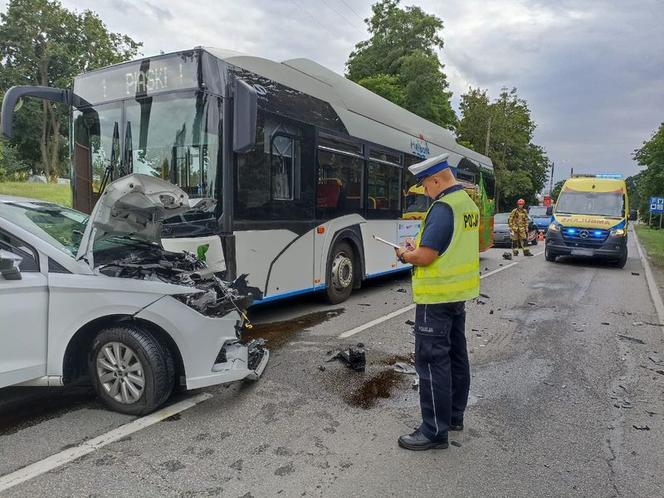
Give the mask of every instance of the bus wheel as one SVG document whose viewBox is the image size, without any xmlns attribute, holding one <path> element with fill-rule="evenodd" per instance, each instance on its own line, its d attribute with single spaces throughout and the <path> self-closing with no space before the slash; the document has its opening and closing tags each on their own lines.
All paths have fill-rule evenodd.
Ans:
<svg viewBox="0 0 664 498">
<path fill-rule="evenodd" d="M 350 295 L 352 291 L 354 282 L 354 252 L 350 245 L 346 242 L 340 242 L 335 245 L 327 277 L 327 297 L 330 304 L 337 304 L 346 300 Z"/>
</svg>

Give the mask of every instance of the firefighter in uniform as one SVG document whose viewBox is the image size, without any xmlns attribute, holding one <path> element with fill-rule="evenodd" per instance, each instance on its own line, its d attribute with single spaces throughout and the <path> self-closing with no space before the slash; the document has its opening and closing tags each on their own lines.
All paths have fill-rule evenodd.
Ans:
<svg viewBox="0 0 664 498">
<path fill-rule="evenodd" d="M 399 260 L 413 265 L 412 286 L 414 300 L 416 304 L 415 340 L 415 366 L 420 379 L 420 402 L 422 423 L 413 433 L 399 437 L 398 446 L 411 450 L 423 450 L 448 447 L 448 431 L 462 430 L 470 383 L 470 372 L 465 333 L 465 301 L 478 297 L 480 284 L 479 263 L 479 210 L 470 197 L 456 181 L 447 161 L 448 154 L 443 154 L 408 167 L 433 201 L 422 223 L 416 239 L 407 241 L 406 246 L 395 249 Z"/>
<path fill-rule="evenodd" d="M 508 225 L 511 232 L 512 246 L 512 251 L 514 255 L 519 255 L 519 247 L 523 250 L 524 256 L 533 256 L 529 249 L 527 240 L 528 234 L 528 229 L 529 221 L 528 214 L 524 207 L 525 203 L 524 199 L 518 199 L 516 208 L 511 211 L 508 220 Z"/>
</svg>

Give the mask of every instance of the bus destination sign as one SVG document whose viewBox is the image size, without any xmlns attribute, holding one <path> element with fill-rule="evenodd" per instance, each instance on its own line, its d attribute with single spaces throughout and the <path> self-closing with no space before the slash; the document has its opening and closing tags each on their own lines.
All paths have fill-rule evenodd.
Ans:
<svg viewBox="0 0 664 498">
<path fill-rule="evenodd" d="M 74 93 L 90 103 L 96 103 L 120 99 L 145 97 L 160 92 L 192 88 L 196 88 L 198 84 L 197 75 L 197 56 L 193 51 L 168 57 L 160 57 L 138 61 L 84 74 L 76 78 L 74 84 Z"/>
</svg>

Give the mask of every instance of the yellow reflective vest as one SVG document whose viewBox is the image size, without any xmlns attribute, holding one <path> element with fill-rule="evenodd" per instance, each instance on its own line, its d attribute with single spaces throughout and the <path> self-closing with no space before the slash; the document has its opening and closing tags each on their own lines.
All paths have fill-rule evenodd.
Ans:
<svg viewBox="0 0 664 498">
<path fill-rule="evenodd" d="M 427 266 L 414 266 L 412 282 L 414 302 L 418 304 L 428 304 L 453 302 L 470 300 L 478 296 L 480 287 L 479 262 L 479 226 L 480 220 L 478 207 L 464 190 L 457 190 L 438 199 L 434 202 L 427 212 L 427 217 L 431 209 L 436 202 L 445 203 L 453 209 L 454 227 L 452 238 L 448 247 L 434 262 Z M 418 248 L 425 228 L 427 218 L 425 217 L 415 241 Z"/>
</svg>

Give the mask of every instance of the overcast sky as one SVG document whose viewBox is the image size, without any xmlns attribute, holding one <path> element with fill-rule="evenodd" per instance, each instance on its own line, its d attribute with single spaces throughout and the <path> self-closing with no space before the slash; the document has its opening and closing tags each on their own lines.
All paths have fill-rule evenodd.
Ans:
<svg viewBox="0 0 664 498">
<path fill-rule="evenodd" d="M 630 154 L 664 122 L 664 0 L 411 0 L 401 5 L 417 5 L 443 19 L 445 47 L 440 54 L 453 92 L 453 106 L 458 110 L 459 96 L 470 86 L 487 88 L 494 98 L 503 86 L 518 88 L 519 95 L 527 100 L 538 127 L 534 141 L 544 147 L 556 165 L 555 180 L 567 177 L 572 166 L 576 172 L 619 172 L 628 176 L 639 171 Z M 310 58 L 340 73 L 356 42 L 369 38 L 363 19 L 370 15 L 371 0 L 60 0 L 67 8 L 96 10 L 111 30 L 128 34 L 144 44 L 143 54 L 148 55 L 190 48 L 199 45 L 222 47 L 278 60 L 299 57 Z M 7 1 L 0 0 L 0 7 L 4 11 Z"/>
</svg>

